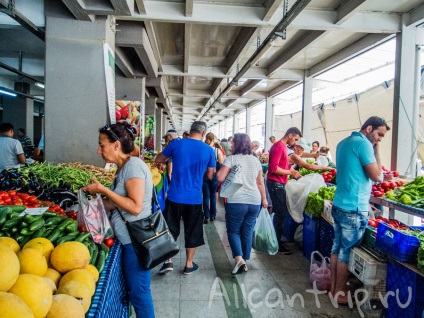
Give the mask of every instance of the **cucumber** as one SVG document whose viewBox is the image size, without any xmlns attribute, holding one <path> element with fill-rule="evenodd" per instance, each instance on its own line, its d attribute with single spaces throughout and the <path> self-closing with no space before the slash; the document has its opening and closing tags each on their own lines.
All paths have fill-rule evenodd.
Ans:
<svg viewBox="0 0 424 318">
<path fill-rule="evenodd" d="M 23 212 L 27 207 L 23 205 L 5 205 L 1 207 L 6 207 L 11 209 L 11 212 L 14 212 L 19 214 Z"/>
<path fill-rule="evenodd" d="M 101 250 L 102 250 L 106 253 L 106 257 L 107 256 L 109 252 L 109 248 L 102 242 L 100 245 Z"/>
<path fill-rule="evenodd" d="M 66 217 L 58 216 L 54 216 L 56 217 L 51 217 L 46 220 L 45 223 L 47 226 L 54 225 L 58 224 L 64 220 L 65 220 Z"/>
<path fill-rule="evenodd" d="M 25 236 L 24 238 L 20 243 L 18 242 L 21 248 L 23 248 L 24 245 L 30 240 L 31 240 L 31 235 L 27 235 L 29 236 Z"/>
<path fill-rule="evenodd" d="M 46 238 L 52 242 L 53 243 L 59 236 L 59 235 L 63 232 L 58 229 L 56 229 L 52 231 Z"/>
<path fill-rule="evenodd" d="M 20 213 L 12 212 L 10 213 L 9 213 L 7 217 L 8 217 L 8 220 L 12 219 L 17 218 L 19 217 Z"/>
<path fill-rule="evenodd" d="M 37 221 L 42 219 L 43 217 L 43 215 L 38 215 L 34 216 L 32 215 L 26 214 L 23 218 L 26 223 L 30 224 Z"/>
<path fill-rule="evenodd" d="M 105 264 L 106 258 L 106 254 L 104 250 L 100 250 L 100 251 L 95 265 L 100 275 L 103 270 Z"/>
<path fill-rule="evenodd" d="M 93 249 L 90 259 L 90 264 L 95 265 L 96 263 L 97 257 L 99 253 L 99 249 L 95 243 L 93 241 L 91 244 Z"/>
<path fill-rule="evenodd" d="M 46 218 L 49 217 L 55 217 L 58 215 L 54 212 L 48 211 L 46 211 L 41 215 Z"/>
<path fill-rule="evenodd" d="M 10 219 L 3 224 L 3 229 L 8 229 L 17 225 L 21 220 L 21 218 L 16 217 L 11 219 Z"/>
<path fill-rule="evenodd" d="M 15 234 L 19 232 L 19 230 L 17 226 L 13 226 L 15 227 L 10 228 L 10 230 L 9 230 L 11 234 Z"/>
<path fill-rule="evenodd" d="M 20 232 L 20 234 L 26 236 L 30 236 L 36 232 L 36 230 L 31 231 L 29 228 L 23 228 Z"/>
<path fill-rule="evenodd" d="M 47 228 L 43 226 L 44 227 L 39 228 L 32 236 L 32 238 L 36 238 L 43 237 L 43 236 L 48 230 Z"/>
<path fill-rule="evenodd" d="M 19 223 L 19 225 L 21 229 L 29 227 L 29 224 L 23 221 Z"/>
<path fill-rule="evenodd" d="M 9 213 L 1 213 L 0 216 L 0 226 L 5 223 L 7 219 L 7 214 Z"/>
<path fill-rule="evenodd" d="M 0 206 L 0 214 L 4 214 L 11 213 L 12 211 L 12 209 L 10 207 L 6 206 Z"/>
<path fill-rule="evenodd" d="M 0 237 L 4 237 L 6 235 L 4 233 L 0 231 Z"/>
<path fill-rule="evenodd" d="M 87 248 L 89 251 L 91 257 L 90 248 L 90 242 L 87 240 L 83 241 L 82 244 L 84 244 Z M 1 237 L 1 233 L 0 231 L 0 235 Z"/>
<path fill-rule="evenodd" d="M 23 241 L 26 237 L 27 236 L 21 235 L 17 235 L 19 236 L 15 236 L 14 239 L 19 243 Z"/>
<path fill-rule="evenodd" d="M 73 221 L 73 222 L 66 226 L 65 231 L 69 233 L 74 232 L 76 231 L 78 227 L 78 222 L 74 220 Z"/>
<path fill-rule="evenodd" d="M 43 227 L 45 224 L 45 222 L 43 218 L 41 218 L 30 224 L 29 229 L 30 231 L 34 231 L 34 232 L 39 229 Z"/>
<path fill-rule="evenodd" d="M 59 231 L 63 231 L 65 230 L 66 226 L 70 225 L 74 220 L 69 218 L 65 218 L 67 219 L 61 222 L 57 228 Z"/>
<path fill-rule="evenodd" d="M 59 245 L 65 242 L 71 241 L 75 239 L 77 237 L 78 233 L 74 232 L 72 233 L 71 233 L 65 236 L 63 236 L 58 239 L 57 238 L 56 244 Z"/>
<path fill-rule="evenodd" d="M 80 232 L 80 233 L 75 240 L 75 241 L 79 242 L 83 242 L 84 241 L 90 236 L 90 232 Z"/>
</svg>

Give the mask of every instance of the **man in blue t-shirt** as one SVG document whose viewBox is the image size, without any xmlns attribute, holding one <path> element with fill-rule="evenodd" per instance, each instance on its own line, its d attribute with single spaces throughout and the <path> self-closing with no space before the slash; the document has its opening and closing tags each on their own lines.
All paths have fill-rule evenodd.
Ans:
<svg viewBox="0 0 424 318">
<path fill-rule="evenodd" d="M 215 164 L 215 159 L 213 148 L 203 142 L 207 128 L 206 122 L 197 121 L 192 124 L 190 131 L 190 136 L 181 140 L 175 140 L 171 143 L 156 157 L 155 161 L 159 163 L 165 162 L 167 159 L 172 158 L 173 164 L 172 178 L 165 203 L 164 217 L 175 240 L 177 240 L 180 233 L 180 220 L 182 217 L 184 224 L 185 243 L 186 251 L 186 265 L 184 269 L 184 274 L 191 274 L 200 267 L 192 261 L 197 246 L 204 245 L 203 232 L 202 186 L 203 184 L 203 177 L 206 171 L 209 179 L 213 179 Z M 163 264 L 158 273 L 164 274 L 173 270 L 172 260 L 170 259 Z"/>
<path fill-rule="evenodd" d="M 371 188 L 371 180 L 376 182 L 380 179 L 382 170 L 379 153 L 379 143 L 390 128 L 382 118 L 374 116 L 366 120 L 362 126 L 360 132 L 354 132 L 338 144 L 336 149 L 337 177 L 337 187 L 333 201 L 332 214 L 334 221 L 335 238 L 331 252 L 331 293 L 339 304 L 347 304 L 348 299 L 346 284 L 349 276 L 348 263 L 351 249 L 361 242 L 368 221 L 369 203 Z"/>
</svg>

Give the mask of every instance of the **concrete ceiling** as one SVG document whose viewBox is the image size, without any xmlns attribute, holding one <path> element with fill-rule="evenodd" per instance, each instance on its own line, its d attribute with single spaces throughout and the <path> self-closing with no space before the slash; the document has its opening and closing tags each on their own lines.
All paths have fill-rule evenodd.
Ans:
<svg viewBox="0 0 424 318">
<path fill-rule="evenodd" d="M 116 36 L 116 63 L 118 76 L 126 78 L 145 78 L 150 98 L 156 98 L 158 105 L 166 110 L 176 128 L 180 131 L 187 130 L 194 120 L 201 119 L 212 125 L 262 101 L 268 96 L 274 96 L 298 84 L 305 75 L 316 75 L 391 38 L 401 30 L 402 20 L 407 25 L 414 26 L 424 22 L 424 6 L 421 0 L 311 0 L 286 29 L 285 38 L 277 37 L 262 56 L 226 94 L 220 94 L 232 80 L 284 16 L 286 10 L 293 8 L 294 0 L 135 0 L 62 0 L 61 6 L 76 19 L 92 21 L 99 15 L 115 15 L 118 24 Z M 9 16 L 0 16 L 0 62 L 16 66 L 17 52 L 23 51 L 24 63 L 28 73 L 38 77 L 44 61 L 40 48 L 43 44 L 30 42 L 40 42 L 34 33 L 13 24 Z M 24 0 L 16 0 L 16 10 L 20 9 L 40 28 L 44 27 L 39 10 L 35 13 L 33 7 L 43 1 L 31 1 L 32 6 L 23 6 Z M 0 7 L 7 7 L 7 0 L 0 0 Z M 4 78 L 0 68 L 0 81 Z"/>
</svg>

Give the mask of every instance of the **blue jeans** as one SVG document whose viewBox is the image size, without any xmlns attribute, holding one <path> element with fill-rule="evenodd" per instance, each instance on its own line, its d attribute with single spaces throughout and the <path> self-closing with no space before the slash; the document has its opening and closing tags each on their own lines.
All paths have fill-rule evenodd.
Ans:
<svg viewBox="0 0 424 318">
<path fill-rule="evenodd" d="M 203 194 L 203 204 L 204 218 L 209 220 L 209 219 L 213 217 L 214 219 L 216 216 L 217 211 L 216 204 L 216 194 L 218 186 L 218 182 L 215 174 L 212 180 L 210 180 L 205 177 L 203 180 L 202 192 Z"/>
<path fill-rule="evenodd" d="M 260 205 L 245 204 L 237 203 L 227 203 L 225 207 L 226 213 L 226 220 L 227 234 L 233 257 L 242 256 L 244 260 L 249 260 L 251 252 L 254 228 L 260 209 Z"/>
<path fill-rule="evenodd" d="M 365 232 L 368 221 L 368 217 L 369 211 L 357 211 L 345 210 L 333 205 L 332 208 L 332 216 L 334 220 L 334 229 L 335 235 L 334 242 L 332 247 L 331 254 L 337 254 L 340 262 L 345 264 L 349 263 L 350 252 L 352 248 L 360 244 Z"/>
<path fill-rule="evenodd" d="M 137 318 L 153 318 L 155 317 L 153 301 L 150 287 L 151 277 L 151 270 L 144 270 L 140 265 L 132 244 L 123 245 L 123 255 L 122 260 L 123 264 L 123 272 L 126 282 L 129 294 L 130 301 L 134 308 Z"/>
</svg>

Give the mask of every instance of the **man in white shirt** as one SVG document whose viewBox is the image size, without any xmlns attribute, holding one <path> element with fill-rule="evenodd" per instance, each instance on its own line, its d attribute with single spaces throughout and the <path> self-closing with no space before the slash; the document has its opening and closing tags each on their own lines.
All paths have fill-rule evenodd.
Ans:
<svg viewBox="0 0 424 318">
<path fill-rule="evenodd" d="M 14 132 L 14 128 L 12 124 L 8 123 L 4 123 L 0 125 L 0 149 L 3 149 L 0 153 L 0 172 L 4 169 L 16 168 L 19 167 L 19 164 L 24 164 L 26 161 L 23 149 L 21 143 L 17 140 L 13 138 Z"/>
</svg>

